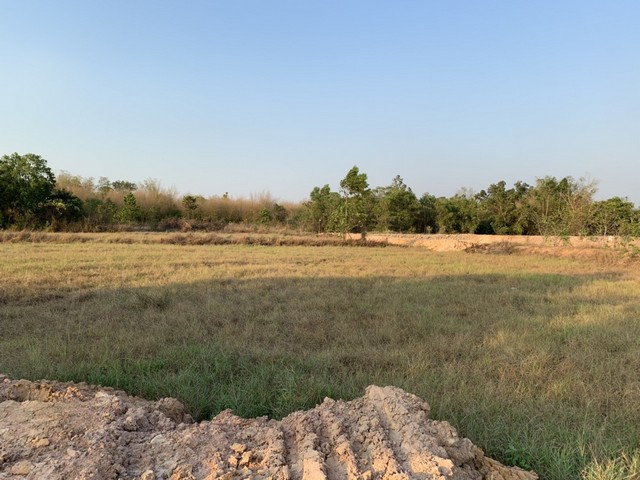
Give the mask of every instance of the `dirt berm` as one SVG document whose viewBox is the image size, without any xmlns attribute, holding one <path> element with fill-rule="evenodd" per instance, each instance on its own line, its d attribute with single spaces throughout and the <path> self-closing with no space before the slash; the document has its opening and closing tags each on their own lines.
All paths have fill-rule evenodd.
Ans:
<svg viewBox="0 0 640 480">
<path fill-rule="evenodd" d="M 0 479 L 170 479 L 174 480 L 251 478 L 264 479 L 385 479 L 529 480 L 538 478 L 535 474 L 504 466 L 488 458 L 466 438 L 460 438 L 449 423 L 429 419 L 429 405 L 419 398 L 394 387 L 368 387 L 363 397 L 347 402 L 327 399 L 314 409 L 293 413 L 279 422 L 265 418 L 242 419 L 225 410 L 210 421 L 194 423 L 179 401 L 167 398 L 154 402 L 130 396 L 121 391 L 69 383 L 16 381 L 0 375 Z"/>
</svg>

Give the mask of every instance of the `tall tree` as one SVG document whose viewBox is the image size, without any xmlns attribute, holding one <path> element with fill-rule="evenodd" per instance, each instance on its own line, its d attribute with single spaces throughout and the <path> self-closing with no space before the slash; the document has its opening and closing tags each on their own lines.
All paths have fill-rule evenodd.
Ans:
<svg viewBox="0 0 640 480">
<path fill-rule="evenodd" d="M 416 231 L 420 233 L 434 233 L 438 231 L 438 224 L 437 201 L 436 197 L 427 193 L 424 193 L 419 200 L 420 209 L 416 218 Z"/>
<path fill-rule="evenodd" d="M 196 196 L 192 195 L 185 195 L 182 199 L 182 205 L 185 211 L 186 211 L 186 215 L 187 219 L 192 219 L 197 218 L 198 215 L 196 213 L 199 207 L 198 200 L 200 199 Z"/>
<path fill-rule="evenodd" d="M 577 181 L 570 177 L 565 177 L 558 181 L 555 177 L 548 176 L 537 180 L 535 187 L 529 190 L 527 199 L 529 214 L 538 234 L 563 236 L 570 235 L 579 235 L 587 233 L 591 207 L 593 202 L 592 197 L 596 191 L 595 184 L 581 179 Z"/>
<path fill-rule="evenodd" d="M 479 225 L 477 201 L 471 193 L 464 190 L 449 198 L 439 197 L 436 202 L 436 209 L 438 216 L 437 221 L 440 233 L 475 233 Z"/>
<path fill-rule="evenodd" d="M 358 167 L 354 166 L 349 171 L 345 177 L 340 183 L 341 191 L 343 196 L 342 213 L 342 222 L 340 230 L 345 233 L 350 232 L 356 232 L 365 233 L 372 222 L 374 199 L 369 188 L 366 173 L 360 173 Z"/>
<path fill-rule="evenodd" d="M 640 226 L 633 203 L 625 199 L 618 197 L 614 197 L 610 199 L 594 202 L 589 223 L 589 233 L 595 235 L 636 235 L 640 234 Z"/>
<path fill-rule="evenodd" d="M 479 203 L 479 225 L 477 233 L 500 234 L 522 234 L 527 232 L 528 227 L 526 219 L 527 215 L 524 200 L 526 193 L 530 187 L 526 183 L 516 182 L 512 188 L 507 189 L 504 180 L 490 185 L 486 191 L 482 190 L 476 197 Z"/>
<path fill-rule="evenodd" d="M 40 221 L 39 215 L 53 192 L 56 184 L 54 175 L 44 159 L 38 155 L 30 153 L 23 155 L 14 153 L 10 155 L 5 155 L 0 158 L 0 226 L 4 227 L 15 224 L 22 226 L 36 226 Z"/>
<path fill-rule="evenodd" d="M 412 190 L 406 185 L 401 177 L 398 174 L 393 180 L 391 185 L 381 189 L 381 194 L 377 206 L 378 228 L 398 232 L 406 232 L 415 230 L 420 208 L 418 200 Z"/>
<path fill-rule="evenodd" d="M 340 196 L 337 192 L 332 192 L 328 184 L 321 187 L 314 187 L 310 194 L 310 200 L 304 204 L 304 218 L 308 229 L 315 232 L 323 232 L 335 230 L 337 229 L 340 204 L 342 200 Z"/>
<path fill-rule="evenodd" d="M 119 209 L 117 213 L 117 217 L 118 221 L 125 223 L 139 222 L 141 220 L 142 214 L 141 210 L 133 193 L 129 191 L 124 197 L 123 202 L 123 206 Z"/>
<path fill-rule="evenodd" d="M 60 189 L 56 188 L 49 197 L 42 207 L 39 216 L 42 221 L 52 229 L 57 230 L 64 228 L 70 223 L 76 222 L 82 220 L 83 206 L 83 202 L 78 196 L 65 189 Z"/>
</svg>

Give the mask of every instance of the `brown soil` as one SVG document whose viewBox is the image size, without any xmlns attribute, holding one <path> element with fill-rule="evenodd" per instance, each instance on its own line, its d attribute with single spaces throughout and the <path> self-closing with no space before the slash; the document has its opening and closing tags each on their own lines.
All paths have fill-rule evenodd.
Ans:
<svg viewBox="0 0 640 480">
<path fill-rule="evenodd" d="M 454 251 L 465 251 L 471 253 L 481 253 L 510 254 L 514 253 L 607 260 L 611 260 L 629 257 L 640 253 L 640 240 L 636 239 L 630 240 L 614 236 L 598 237 L 553 237 L 506 235 L 438 234 L 424 235 L 402 234 L 385 234 L 369 233 L 366 237 L 369 242 L 382 242 L 392 245 L 412 246 L 426 248 L 430 250 L 443 252 Z"/>
<path fill-rule="evenodd" d="M 430 420 L 428 403 L 395 387 L 368 387 L 364 396 L 349 402 L 327 400 L 312 410 L 294 413 L 280 421 L 264 418 L 242 419 L 225 410 L 209 422 L 194 423 L 179 401 L 167 398 L 154 402 L 130 396 L 121 391 L 70 383 L 15 381 L 0 375 L 0 479 L 169 479 L 174 480 L 246 478 L 265 479 L 384 479 L 530 480 L 538 478 L 535 474 L 504 466 L 488 458 L 466 438 L 460 438 L 454 428 L 446 422 Z"/>
</svg>

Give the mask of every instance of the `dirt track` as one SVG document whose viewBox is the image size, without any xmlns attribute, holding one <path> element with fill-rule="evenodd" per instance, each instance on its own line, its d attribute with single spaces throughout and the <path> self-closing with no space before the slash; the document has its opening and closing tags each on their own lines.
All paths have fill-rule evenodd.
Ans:
<svg viewBox="0 0 640 480">
<path fill-rule="evenodd" d="M 129 396 L 120 391 L 68 383 L 15 381 L 0 375 L 0 479 L 169 479 L 174 480 L 247 478 L 264 479 L 386 479 L 528 480 L 537 478 L 534 474 L 506 467 L 488 458 L 467 439 L 458 437 L 455 429 L 447 423 L 429 420 L 429 406 L 419 398 L 394 387 L 368 387 L 364 396 L 349 402 L 327 400 L 312 410 L 294 413 L 280 421 L 265 419 L 242 419 L 225 410 L 211 421 L 194 423 L 177 400 L 168 398 L 153 402 Z"/>
</svg>

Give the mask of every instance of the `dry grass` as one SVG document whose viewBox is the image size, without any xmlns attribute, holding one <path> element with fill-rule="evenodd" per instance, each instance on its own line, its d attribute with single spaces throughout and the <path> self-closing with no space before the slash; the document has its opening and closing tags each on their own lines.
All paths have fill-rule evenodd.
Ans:
<svg viewBox="0 0 640 480">
<path fill-rule="evenodd" d="M 232 224 L 220 232 L 191 232 L 185 233 L 133 232 L 129 231 L 106 233 L 54 233 L 39 231 L 0 231 L 0 243 L 75 243 L 142 244 L 208 245 L 251 245 L 274 246 L 348 246 L 381 247 L 388 245 L 384 240 L 369 240 L 358 237 L 348 238 L 334 234 L 314 234 L 291 232 L 284 229 L 280 231 L 267 228 L 262 229 L 258 228 L 249 229 L 246 225 L 236 226 Z"/>
<path fill-rule="evenodd" d="M 572 259 L 518 255 L 471 255 L 459 252 L 439 253 L 417 248 L 278 247 L 255 245 L 198 245 L 188 241 L 155 241 L 169 236 L 158 234 L 121 234 L 73 237 L 64 234 L 32 242 L 9 240 L 4 233 L 0 261 L 3 282 L 0 297 L 0 371 L 18 377 L 80 380 L 111 385 L 149 397 L 169 395 L 181 398 L 201 419 L 227 407 L 241 414 L 282 416 L 294 409 L 311 407 L 325 396 L 357 397 L 368 383 L 396 384 L 428 400 L 437 418 L 451 420 L 462 433 L 505 462 L 533 468 L 545 479 L 616 478 L 616 471 L 637 479 L 640 440 L 640 273 L 635 265 L 591 263 Z"/>
</svg>

